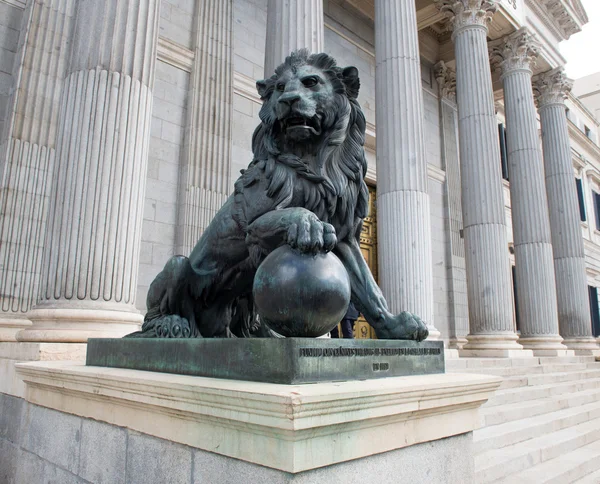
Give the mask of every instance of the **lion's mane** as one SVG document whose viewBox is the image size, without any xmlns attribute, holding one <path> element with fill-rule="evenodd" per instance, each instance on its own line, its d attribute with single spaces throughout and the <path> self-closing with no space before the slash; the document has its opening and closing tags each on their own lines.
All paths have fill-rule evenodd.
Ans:
<svg viewBox="0 0 600 484">
<path fill-rule="evenodd" d="M 309 54 L 305 49 L 290 54 L 272 77 L 264 81 L 263 104 L 260 115 L 262 123 L 255 130 L 252 141 L 253 161 L 236 184 L 236 193 L 240 193 L 259 176 L 266 176 L 268 183 L 267 195 L 275 200 L 278 209 L 295 206 L 299 205 L 315 213 L 322 221 L 330 223 L 336 228 L 338 239 L 342 240 L 349 235 L 359 236 L 362 220 L 368 215 L 368 190 L 364 179 L 367 168 L 364 148 L 366 120 L 357 100 L 359 85 L 358 77 L 345 78 L 346 70 L 337 66 L 335 60 L 326 54 Z M 294 69 L 305 64 L 320 68 L 332 84 L 335 95 L 332 112 L 322 113 L 324 118 L 329 119 L 328 128 L 321 133 L 322 141 L 317 156 L 318 171 L 312 170 L 299 156 L 279 151 L 274 130 L 276 120 L 266 106 L 278 78 L 288 69 Z"/>
</svg>

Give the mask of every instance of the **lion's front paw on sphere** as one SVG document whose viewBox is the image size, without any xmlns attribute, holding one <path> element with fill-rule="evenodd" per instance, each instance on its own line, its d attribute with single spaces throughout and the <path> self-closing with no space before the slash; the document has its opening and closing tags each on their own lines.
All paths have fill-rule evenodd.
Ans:
<svg viewBox="0 0 600 484">
<path fill-rule="evenodd" d="M 285 245 L 272 252 L 259 267 L 255 276 L 253 289 L 254 301 L 260 318 L 267 326 L 280 335 L 288 337 L 316 337 L 326 334 L 341 320 L 347 310 L 350 299 L 350 283 L 347 272 L 340 260 L 333 253 L 322 253 L 314 255 L 301 253 Z"/>
</svg>

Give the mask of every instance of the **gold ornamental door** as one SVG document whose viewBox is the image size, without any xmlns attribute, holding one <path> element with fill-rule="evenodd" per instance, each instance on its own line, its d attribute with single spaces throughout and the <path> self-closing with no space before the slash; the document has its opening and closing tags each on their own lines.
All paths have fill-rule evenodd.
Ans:
<svg viewBox="0 0 600 484">
<path fill-rule="evenodd" d="M 369 186 L 369 216 L 364 219 L 362 230 L 360 237 L 360 243 L 361 251 L 376 281 L 378 280 L 377 263 L 377 223 L 376 200 L 376 191 L 375 187 Z M 374 330 L 361 315 L 355 325 L 354 336 L 358 339 L 375 339 L 376 337 Z"/>
</svg>

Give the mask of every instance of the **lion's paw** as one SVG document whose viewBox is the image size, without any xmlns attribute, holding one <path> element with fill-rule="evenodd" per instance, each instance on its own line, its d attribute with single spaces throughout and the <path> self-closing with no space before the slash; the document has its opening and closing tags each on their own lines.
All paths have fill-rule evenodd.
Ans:
<svg viewBox="0 0 600 484">
<path fill-rule="evenodd" d="M 188 338 L 201 337 L 196 328 L 191 325 L 187 319 L 177 315 L 163 315 L 155 318 L 146 320 L 143 325 L 141 331 L 132 333 L 126 336 L 128 338 Z"/>
<path fill-rule="evenodd" d="M 299 213 L 297 220 L 289 226 L 286 239 L 287 244 L 293 248 L 305 253 L 316 253 L 322 251 L 329 252 L 336 246 L 337 240 L 335 228 L 330 224 L 322 221 L 315 215 L 311 212 L 307 211 L 303 213 Z"/>
<path fill-rule="evenodd" d="M 395 316 L 388 321 L 381 327 L 376 330 L 377 337 L 380 339 L 391 339 L 412 340 L 421 341 L 427 338 L 428 334 L 428 330 L 426 324 L 417 316 L 408 312 L 402 312 Z"/>
</svg>

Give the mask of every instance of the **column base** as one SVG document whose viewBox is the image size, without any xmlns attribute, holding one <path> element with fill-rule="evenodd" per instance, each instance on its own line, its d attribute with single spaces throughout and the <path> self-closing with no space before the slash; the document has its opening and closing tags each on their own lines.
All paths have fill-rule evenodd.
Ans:
<svg viewBox="0 0 600 484">
<path fill-rule="evenodd" d="M 18 332 L 31 326 L 32 322 L 24 316 L 18 315 L 14 313 L 0 313 L 0 342 L 12 342 L 16 341 L 16 335 Z"/>
<path fill-rule="evenodd" d="M 16 336 L 17 340 L 23 342 L 50 342 L 85 343 L 90 338 L 118 338 L 138 330 L 143 321 L 143 316 L 137 312 L 121 310 L 70 308 L 35 308 L 28 313 L 29 318 L 33 323 L 31 327 L 21 330 Z"/>
<path fill-rule="evenodd" d="M 468 343 L 458 352 L 461 357 L 481 357 L 504 358 L 526 358 L 533 357 L 533 352 L 528 349 L 524 349 L 523 346 L 517 343 L 518 336 L 514 333 L 497 333 L 493 334 L 486 334 L 468 335 L 467 338 Z"/>
<path fill-rule="evenodd" d="M 518 341 L 524 348 L 533 351 L 534 356 L 542 356 L 546 357 L 553 356 L 574 356 L 575 354 L 573 350 L 571 350 L 562 344 L 563 338 L 558 335 L 547 335 L 549 336 L 537 337 L 521 337 Z"/>
<path fill-rule="evenodd" d="M 448 344 L 448 348 L 451 349 L 461 350 L 468 342 L 467 338 L 461 337 L 451 337 Z"/>
<path fill-rule="evenodd" d="M 577 338 L 565 338 L 563 342 L 569 350 L 574 350 L 576 356 L 600 356 L 600 347 L 597 341 L 594 337 L 590 336 L 589 337 Z"/>
</svg>

